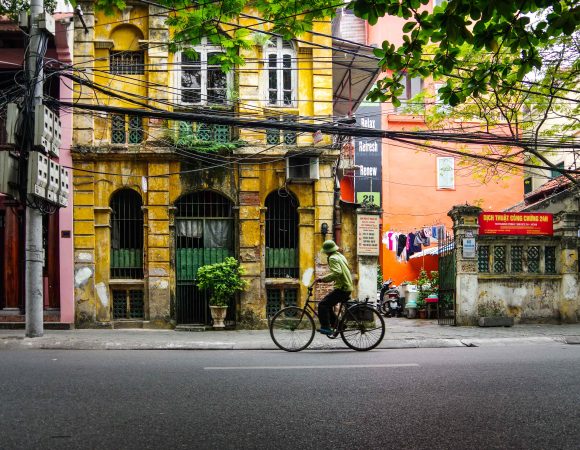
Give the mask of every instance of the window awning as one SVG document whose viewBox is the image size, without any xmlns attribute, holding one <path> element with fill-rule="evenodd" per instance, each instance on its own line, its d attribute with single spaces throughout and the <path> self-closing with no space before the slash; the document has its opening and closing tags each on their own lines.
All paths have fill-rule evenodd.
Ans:
<svg viewBox="0 0 580 450">
<path fill-rule="evenodd" d="M 351 113 L 354 113 L 360 104 L 364 100 L 378 77 L 380 70 L 378 66 L 378 59 L 368 47 L 333 39 L 333 55 L 332 59 L 333 77 L 333 112 L 335 116 L 347 116 Z"/>
</svg>

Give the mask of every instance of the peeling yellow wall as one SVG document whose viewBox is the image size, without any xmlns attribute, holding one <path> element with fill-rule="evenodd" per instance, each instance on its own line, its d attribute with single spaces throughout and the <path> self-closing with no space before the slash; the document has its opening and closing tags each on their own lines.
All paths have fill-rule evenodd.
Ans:
<svg viewBox="0 0 580 450">
<path fill-rule="evenodd" d="M 145 292 L 145 319 L 147 326 L 164 327 L 174 325 L 175 275 L 174 266 L 173 205 L 183 194 L 206 189 L 217 191 L 231 199 L 236 207 L 236 252 L 246 272 L 250 288 L 241 295 L 239 312 L 249 311 L 265 320 L 267 286 L 300 286 L 298 280 L 265 280 L 265 198 L 272 192 L 285 188 L 298 198 L 300 262 L 300 277 L 305 269 L 316 267 L 323 238 L 320 232 L 322 223 L 327 223 L 332 234 L 333 188 L 333 167 L 338 151 L 326 148 L 320 159 L 320 180 L 309 183 L 287 183 L 284 155 L 295 147 L 280 145 L 266 151 L 265 134 L 241 128 L 239 137 L 249 144 L 236 151 L 236 157 L 243 158 L 243 164 L 232 164 L 227 170 L 179 173 L 190 169 L 163 139 L 172 123 L 152 119 L 144 121 L 144 141 L 141 145 L 111 146 L 110 116 L 103 114 L 76 114 L 74 120 L 75 167 L 73 183 L 74 197 L 77 324 L 89 326 L 112 322 L 111 289 L 116 286 L 137 286 Z M 172 65 L 174 58 L 164 45 L 170 34 L 162 18 L 143 6 L 134 6 L 129 10 L 110 17 L 86 7 L 84 16 L 90 31 L 87 35 L 80 27 L 75 30 L 75 64 L 85 68 L 87 78 L 116 92 L 138 99 L 149 97 L 152 106 L 168 109 L 165 100 L 173 101 L 172 94 L 153 88 L 155 84 L 172 88 Z M 312 58 L 330 61 L 332 51 L 298 42 L 298 98 L 294 108 L 264 107 L 266 75 L 261 61 L 262 49 L 258 45 L 243 52 L 249 60 L 235 80 L 242 103 L 240 113 L 266 116 L 274 113 L 332 117 L 332 64 L 312 64 Z M 144 230 L 144 281 L 120 281 L 110 280 L 110 196 L 120 188 L 130 188 L 139 193 L 143 200 Z M 109 51 L 146 49 L 145 63 L 157 69 L 141 75 L 109 75 Z M 355 237 L 353 219 L 343 217 L 343 232 L 345 252 L 354 268 Z M 329 136 L 314 147 L 312 134 L 306 133 L 298 136 L 299 150 L 317 150 L 331 143 Z M 82 103 L 96 103 L 93 91 L 75 84 L 75 95 Z M 113 106 L 138 107 L 97 92 L 98 103 Z M 332 25 L 328 22 L 315 22 L 314 31 L 330 34 Z M 305 35 L 304 40 L 331 46 L 330 38 Z M 300 301 L 306 297 L 306 288 L 300 288 Z"/>
</svg>

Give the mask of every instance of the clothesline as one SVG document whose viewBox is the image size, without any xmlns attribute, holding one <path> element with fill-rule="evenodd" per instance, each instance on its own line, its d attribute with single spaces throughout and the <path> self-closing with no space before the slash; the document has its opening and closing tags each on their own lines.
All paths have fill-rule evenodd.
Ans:
<svg viewBox="0 0 580 450">
<path fill-rule="evenodd" d="M 424 247 L 428 247 L 432 244 L 431 240 L 437 240 L 447 236 L 447 232 L 444 225 L 437 225 L 429 227 L 424 227 L 420 230 L 415 229 L 414 232 L 402 233 L 395 231 L 384 231 L 382 241 L 388 250 L 396 252 L 398 262 L 407 262 L 411 256 L 422 251 Z"/>
</svg>

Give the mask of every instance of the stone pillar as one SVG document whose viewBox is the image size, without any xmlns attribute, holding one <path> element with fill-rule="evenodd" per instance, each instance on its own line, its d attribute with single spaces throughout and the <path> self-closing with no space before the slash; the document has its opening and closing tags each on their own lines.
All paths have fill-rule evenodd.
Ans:
<svg viewBox="0 0 580 450">
<path fill-rule="evenodd" d="M 464 239 L 477 238 L 479 229 L 478 216 L 483 210 L 479 207 L 467 205 L 454 206 L 448 214 L 453 220 L 453 228 L 455 244 L 456 280 L 456 304 L 455 308 L 456 320 L 456 325 L 477 325 L 478 272 L 477 274 L 477 253 L 472 257 L 464 255 Z"/>
<path fill-rule="evenodd" d="M 80 327 L 94 325 L 96 320 L 95 287 L 95 242 L 94 225 L 96 216 L 94 208 L 95 178 L 91 172 L 74 171 L 73 182 L 74 208 L 73 212 L 74 224 L 74 285 L 75 319 L 76 325 Z M 75 161 L 75 168 L 95 171 L 94 163 L 83 163 L 79 161 Z"/>
<path fill-rule="evenodd" d="M 111 231 L 111 207 L 100 204 L 94 206 L 95 219 L 93 224 L 86 224 L 87 233 L 94 233 L 95 239 L 95 248 L 94 252 L 95 256 L 95 293 L 96 321 L 102 324 L 108 324 L 112 321 L 111 309 L 112 299 L 109 287 L 110 277 Z M 103 194 L 101 190 L 95 197 L 96 198 Z"/>
<path fill-rule="evenodd" d="M 314 222 L 315 212 L 315 208 L 311 207 L 298 207 L 299 223 L 299 264 L 300 270 L 299 277 L 301 281 L 305 270 L 310 268 L 314 269 L 315 263 L 315 255 L 319 250 L 320 246 L 316 247 L 317 243 L 315 237 Z M 300 298 L 301 302 L 305 301 L 307 294 L 307 287 L 301 284 L 300 285 Z"/>
<path fill-rule="evenodd" d="M 248 282 L 247 289 L 240 294 L 240 314 L 247 312 L 264 319 L 266 311 L 266 300 L 263 290 L 262 275 L 264 271 L 262 263 L 265 259 L 263 248 L 262 230 L 260 220 L 262 213 L 260 206 L 260 172 L 256 166 L 246 166 L 240 173 L 240 184 L 238 217 L 239 235 L 239 259 L 245 271 L 243 278 Z"/>
<path fill-rule="evenodd" d="M 563 212 L 555 217 L 554 230 L 555 235 L 561 236 L 561 242 L 559 260 L 562 278 L 560 297 L 558 307 L 561 321 L 567 323 L 578 323 L 578 311 L 580 311 L 580 290 L 578 284 L 579 280 L 578 253 L 579 240 L 578 236 L 580 220 L 580 213 L 576 212 Z"/>
<path fill-rule="evenodd" d="M 357 218 L 357 261 L 358 283 L 357 296 L 359 300 L 363 300 L 367 298 L 372 302 L 376 302 L 379 251 L 380 245 L 379 220 L 381 211 L 377 209 L 371 209 L 361 208 L 356 210 Z M 372 229 L 360 222 L 364 216 L 376 217 L 376 228 Z"/>
<path fill-rule="evenodd" d="M 169 207 L 169 194 L 170 182 L 168 177 L 162 177 L 156 176 L 169 173 L 169 165 L 165 163 L 150 163 L 148 167 L 149 179 L 146 195 L 148 200 L 145 208 L 147 228 L 144 233 L 145 251 L 144 258 L 147 262 L 146 267 L 147 296 L 149 325 L 156 328 L 169 327 L 171 322 L 170 311 L 170 300 L 171 296 L 170 287 L 170 230 Z"/>
</svg>

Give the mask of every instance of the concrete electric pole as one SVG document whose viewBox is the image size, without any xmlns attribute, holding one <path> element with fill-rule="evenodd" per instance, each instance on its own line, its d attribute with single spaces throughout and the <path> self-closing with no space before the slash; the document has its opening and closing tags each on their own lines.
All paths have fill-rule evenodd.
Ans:
<svg viewBox="0 0 580 450">
<path fill-rule="evenodd" d="M 25 256 L 25 296 L 26 318 L 26 337 L 39 337 L 43 335 L 43 273 L 44 253 L 42 235 L 42 214 L 40 210 L 27 206 L 26 211 Z M 29 88 L 35 110 L 42 107 L 43 95 L 43 62 L 44 54 L 42 40 L 44 31 L 39 27 L 39 15 L 44 12 L 43 0 L 30 0 L 30 41 L 27 58 L 28 70 L 28 76 L 31 84 Z M 34 140 L 27 136 L 27 146 L 29 155 Z M 35 130 L 34 122 L 31 130 Z M 35 120 L 33 114 L 30 120 Z M 29 191 L 26 196 L 31 196 Z"/>
</svg>

